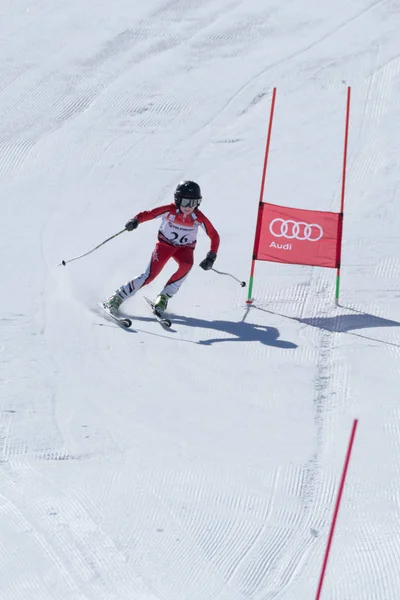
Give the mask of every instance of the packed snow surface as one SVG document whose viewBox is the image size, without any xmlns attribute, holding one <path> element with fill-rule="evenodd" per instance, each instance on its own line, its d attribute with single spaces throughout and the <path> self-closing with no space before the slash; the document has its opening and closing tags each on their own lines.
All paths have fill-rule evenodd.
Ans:
<svg viewBox="0 0 400 600">
<path fill-rule="evenodd" d="M 0 9 L 0 282 L 0 599 L 8 600 L 309 600 L 315 597 L 349 436 L 354 418 L 359 424 L 322 596 L 324 600 L 398 600 L 400 596 L 400 423 L 399 418 L 400 278 L 400 5 L 398 0 L 285 0 L 113 0 L 3 0 Z M 99 313 L 97 303 L 146 268 L 155 243 L 158 220 L 122 234 L 88 256 L 60 268 L 59 263 L 85 253 L 120 230 L 139 211 L 171 202 L 178 181 L 192 178 L 202 186 L 202 209 L 222 235 L 215 268 L 248 282 L 273 87 L 277 92 L 264 201 L 298 208 L 340 211 L 347 87 L 351 86 L 351 100 L 340 307 L 334 306 L 335 270 L 256 262 L 252 306 L 246 305 L 247 290 L 231 277 L 197 268 L 209 248 L 209 239 L 200 231 L 194 270 L 169 305 L 172 329 L 165 332 L 153 318 L 141 296 L 156 296 L 176 266 L 171 262 L 159 278 L 124 304 L 124 312 L 133 318 L 132 331 L 124 331 Z"/>
</svg>

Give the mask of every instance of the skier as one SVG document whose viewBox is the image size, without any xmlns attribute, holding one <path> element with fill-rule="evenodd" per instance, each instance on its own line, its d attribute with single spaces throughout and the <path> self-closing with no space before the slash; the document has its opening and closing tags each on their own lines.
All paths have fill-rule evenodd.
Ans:
<svg viewBox="0 0 400 600">
<path fill-rule="evenodd" d="M 211 247 L 204 260 L 200 262 L 200 267 L 205 270 L 211 269 L 216 259 L 220 240 L 218 233 L 210 221 L 198 208 L 202 199 L 201 191 L 199 185 L 192 181 L 183 181 L 178 184 L 174 194 L 174 203 L 161 206 L 148 211 L 140 212 L 126 223 L 125 228 L 129 231 L 135 230 L 140 223 L 161 217 L 162 221 L 158 233 L 158 241 L 152 254 L 150 262 L 145 272 L 123 285 L 112 295 L 103 302 L 103 307 L 112 314 L 116 315 L 123 301 L 132 296 L 143 286 L 149 284 L 154 278 L 158 276 L 169 259 L 173 258 L 178 264 L 178 269 L 170 278 L 156 299 L 154 306 L 155 311 L 160 314 L 166 310 L 169 299 L 176 294 L 187 277 L 193 265 L 194 259 L 194 250 L 196 243 L 198 228 L 202 227 L 211 240 Z"/>
</svg>

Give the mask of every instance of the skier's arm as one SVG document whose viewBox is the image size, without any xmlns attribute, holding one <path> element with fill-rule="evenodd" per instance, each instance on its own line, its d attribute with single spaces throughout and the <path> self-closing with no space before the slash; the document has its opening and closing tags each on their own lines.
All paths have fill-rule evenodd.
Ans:
<svg viewBox="0 0 400 600">
<path fill-rule="evenodd" d="M 220 242 L 220 238 L 218 232 L 212 224 L 210 220 L 203 214 L 201 214 L 202 220 L 202 226 L 205 231 L 210 239 L 211 243 L 210 246 L 210 250 L 207 254 L 206 258 L 200 263 L 200 267 L 205 270 L 208 270 L 212 268 L 217 257 L 217 254 Z"/>
<path fill-rule="evenodd" d="M 208 218 L 202 213 L 202 226 L 209 238 L 211 242 L 210 247 L 210 252 L 216 255 L 217 254 L 220 242 L 220 237 L 217 231 Z"/>
<path fill-rule="evenodd" d="M 175 209 L 175 204 L 167 204 L 169 205 L 164 205 L 153 209 L 148 211 L 143 211 L 132 217 L 137 220 L 139 224 L 159 217 L 170 212 Z"/>
</svg>

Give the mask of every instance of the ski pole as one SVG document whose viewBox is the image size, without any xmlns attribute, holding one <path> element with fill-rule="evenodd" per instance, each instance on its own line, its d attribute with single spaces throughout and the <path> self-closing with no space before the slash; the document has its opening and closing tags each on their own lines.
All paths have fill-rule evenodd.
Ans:
<svg viewBox="0 0 400 600">
<path fill-rule="evenodd" d="M 121 234 L 127 230 L 125 228 L 107 239 L 101 243 L 91 250 L 85 253 L 71 259 L 67 260 L 68 261 L 62 260 L 62 262 L 57 266 L 62 266 L 60 265 L 66 266 L 66 264 L 87 256 L 108 242 Z"/>
<path fill-rule="evenodd" d="M 233 275 L 232 274 L 219 271 L 214 268 L 212 268 L 213 271 L 221 275 L 225 275 L 230 277 L 234 279 L 238 282 L 240 283 L 241 287 L 246 287 L 246 282 L 240 280 Z"/>
</svg>

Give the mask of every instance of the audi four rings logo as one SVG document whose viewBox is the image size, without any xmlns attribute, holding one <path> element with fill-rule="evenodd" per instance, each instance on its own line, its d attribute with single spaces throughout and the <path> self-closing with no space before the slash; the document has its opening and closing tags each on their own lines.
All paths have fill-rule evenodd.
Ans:
<svg viewBox="0 0 400 600">
<path fill-rule="evenodd" d="M 303 241 L 306 240 L 315 242 L 321 239 L 323 235 L 323 230 L 321 226 L 317 224 L 310 224 L 303 222 L 297 222 L 293 220 L 285 220 L 281 218 L 277 218 L 272 220 L 269 228 L 272 235 L 276 237 L 282 237 L 288 239 L 295 239 Z"/>
</svg>

